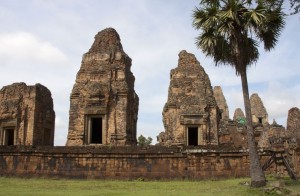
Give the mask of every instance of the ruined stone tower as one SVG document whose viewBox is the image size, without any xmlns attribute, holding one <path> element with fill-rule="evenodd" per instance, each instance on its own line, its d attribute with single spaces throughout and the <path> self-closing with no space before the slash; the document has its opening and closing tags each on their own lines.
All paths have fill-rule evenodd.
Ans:
<svg viewBox="0 0 300 196">
<path fill-rule="evenodd" d="M 269 125 L 268 124 L 268 114 L 261 99 L 258 95 L 259 94 L 255 93 L 250 96 L 250 100 L 252 116 L 252 120 L 253 124 Z"/>
<path fill-rule="evenodd" d="M 77 74 L 76 83 L 74 84 L 70 99 L 69 124 L 68 136 L 66 146 L 88 145 L 93 144 L 132 145 L 136 145 L 136 126 L 138 110 L 138 104 L 139 100 L 137 95 L 134 90 L 134 83 L 135 79 L 131 71 L 131 59 L 123 50 L 118 33 L 113 28 L 107 28 L 100 32 L 95 36 L 95 40 L 89 51 L 83 55 L 80 69 Z"/>
<path fill-rule="evenodd" d="M 40 84 L 37 84 L 33 86 L 28 86 L 24 83 L 16 83 L 3 87 L 0 91 L 0 145 L 44 145 L 53 146 L 54 142 L 54 134 L 55 114 L 53 108 L 53 102 L 50 91 L 44 86 Z"/>
<path fill-rule="evenodd" d="M 245 116 L 241 108 L 236 108 L 235 112 L 234 113 L 233 120 L 236 121 L 237 121 L 241 118 L 245 118 Z"/>
<path fill-rule="evenodd" d="M 222 120 L 223 119 L 228 120 L 229 118 L 229 111 L 227 103 L 221 87 L 219 86 L 215 86 L 213 90 L 215 99 L 220 110 L 220 114 L 219 114 Z"/>
<path fill-rule="evenodd" d="M 193 145 L 193 146 L 210 144 L 217 145 L 218 143 L 218 125 L 219 121 L 218 116 L 219 111 L 215 100 L 209 78 L 202 67 L 193 54 L 188 53 L 183 50 L 179 54 L 178 66 L 172 70 L 170 75 L 171 79 L 168 94 L 168 99 L 163 110 L 163 121 L 165 129 L 165 132 L 160 134 L 160 142 L 171 145 L 174 144 Z"/>
<path fill-rule="evenodd" d="M 300 139 L 300 109 L 296 107 L 292 107 L 288 112 L 287 125 L 287 130 L 290 136 L 298 139 L 299 141 Z"/>
</svg>

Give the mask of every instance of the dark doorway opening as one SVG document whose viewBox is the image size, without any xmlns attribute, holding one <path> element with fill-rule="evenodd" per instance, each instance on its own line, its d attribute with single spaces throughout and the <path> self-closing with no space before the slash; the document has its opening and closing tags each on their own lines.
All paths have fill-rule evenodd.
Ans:
<svg viewBox="0 0 300 196">
<path fill-rule="evenodd" d="M 100 117 L 92 117 L 91 120 L 91 127 L 90 131 L 91 135 L 91 143 L 98 144 L 102 144 L 102 118 Z"/>
<path fill-rule="evenodd" d="M 262 118 L 258 118 L 260 124 L 262 124 L 263 120 Z"/>
<path fill-rule="evenodd" d="M 198 127 L 189 127 L 188 130 L 188 146 L 198 146 Z"/>
<path fill-rule="evenodd" d="M 9 145 L 14 145 L 14 129 L 5 129 L 5 145 L 11 146 Z"/>
</svg>

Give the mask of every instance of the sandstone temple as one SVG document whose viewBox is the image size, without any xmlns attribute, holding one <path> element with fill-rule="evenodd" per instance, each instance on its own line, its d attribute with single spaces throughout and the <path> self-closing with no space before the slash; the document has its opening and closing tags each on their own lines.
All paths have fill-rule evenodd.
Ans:
<svg viewBox="0 0 300 196">
<path fill-rule="evenodd" d="M 212 144 L 213 145 L 218 145 L 218 140 L 219 114 L 219 109 L 215 100 L 209 79 L 203 68 L 193 54 L 188 53 L 182 50 L 179 54 L 178 67 L 172 70 L 170 76 L 171 80 L 169 88 L 168 100 L 163 109 L 163 121 L 166 132 L 161 134 L 161 142 L 168 144 L 194 145 L 193 146 Z"/>
<path fill-rule="evenodd" d="M 77 74 L 76 81 L 73 87 L 70 99 L 69 124 L 69 128 L 67 142 L 67 146 L 89 145 L 91 144 L 136 145 L 136 128 L 139 99 L 134 90 L 134 83 L 135 79 L 131 71 L 131 59 L 123 50 L 118 33 L 111 27 L 100 32 L 95 36 L 95 40 L 88 52 L 83 55 L 80 69 Z"/>
<path fill-rule="evenodd" d="M 246 120 L 242 109 L 236 108 L 232 120 L 229 115 L 229 110 L 226 99 L 220 86 L 212 87 L 210 80 L 204 69 L 194 55 L 183 50 L 179 53 L 178 64 L 170 73 L 170 82 L 167 101 L 162 109 L 162 119 L 165 130 L 158 135 L 158 144 L 144 148 L 137 145 L 137 126 L 139 98 L 134 89 L 135 78 L 131 70 L 132 60 L 124 51 L 118 33 L 112 28 L 107 28 L 96 34 L 94 42 L 88 52 L 83 55 L 80 67 L 70 96 L 69 125 L 66 146 L 54 147 L 54 133 L 55 115 L 51 93 L 45 86 L 38 84 L 29 87 L 24 83 L 16 83 L 3 87 L 0 91 L 0 175 L 65 177 L 78 178 L 115 178 L 119 179 L 138 178 L 166 179 L 173 178 L 208 179 L 249 176 L 249 161 L 248 156 Z M 275 120 L 269 124 L 268 113 L 259 94 L 253 93 L 250 99 L 255 140 L 259 150 L 261 164 L 265 163 L 262 169 L 285 174 L 293 170 L 296 174 L 300 176 L 300 109 L 295 107 L 288 110 L 287 127 L 277 124 Z M 290 166 L 286 167 L 275 166 L 270 167 L 274 149 L 278 143 L 282 144 L 279 151 L 286 162 L 290 162 Z"/>
<path fill-rule="evenodd" d="M 0 145 L 46 145 L 53 146 L 54 138 L 54 134 L 55 114 L 53 108 L 53 102 L 50 91 L 44 86 L 40 84 L 37 84 L 33 86 L 28 86 L 24 83 L 15 83 L 11 85 L 3 87 L 0 91 Z"/>
<path fill-rule="evenodd" d="M 237 108 L 234 113 L 233 120 L 229 116 L 229 109 L 224 95 L 220 86 L 216 86 L 212 88 L 209 78 L 204 69 L 194 55 L 183 50 L 179 54 L 178 64 L 176 68 L 171 70 L 170 77 L 170 83 L 168 93 L 168 99 L 163 109 L 163 120 L 165 131 L 160 133 L 158 137 L 159 145 L 169 146 L 172 145 L 196 146 L 215 145 L 230 146 L 236 148 L 247 149 L 247 142 L 246 119 L 242 109 Z M 259 148 L 270 148 L 269 138 L 276 135 L 281 138 L 299 140 L 300 133 L 299 124 L 297 109 L 293 108 L 289 114 L 288 123 L 287 130 L 282 126 L 277 124 L 275 121 L 271 124 L 269 123 L 268 114 L 261 99 L 256 92 L 250 98 L 252 117 L 256 142 Z"/>
<path fill-rule="evenodd" d="M 114 28 L 108 28 L 96 33 L 94 42 L 88 52 L 83 55 L 81 64 L 70 96 L 69 127 L 66 146 L 104 145 L 125 146 L 136 146 L 136 141 L 139 98 L 134 89 L 135 78 L 131 70 L 132 60 L 123 50 L 120 37 Z M 237 148 L 247 148 L 245 117 L 242 109 L 236 108 L 232 120 L 229 115 L 229 110 L 226 99 L 220 86 L 212 87 L 210 80 L 204 69 L 194 55 L 184 50 L 179 53 L 178 66 L 170 71 L 170 82 L 167 101 L 163 109 L 162 116 L 165 131 L 160 133 L 158 137 L 158 145 L 163 146 L 214 146 L 225 145 Z M 17 83 L 3 87 L 0 92 L 0 145 L 54 145 L 54 129 L 55 115 L 50 91 L 42 85 L 28 86 L 24 83 Z M 270 146 L 269 139 L 276 133 L 282 137 L 288 137 L 297 142 L 300 138 L 300 113 L 298 108 L 293 108 L 288 112 L 287 129 L 273 121 L 270 125 L 267 110 L 258 94 L 254 93 L 250 98 L 255 137 L 257 144 L 259 148 L 266 148 Z"/>
</svg>

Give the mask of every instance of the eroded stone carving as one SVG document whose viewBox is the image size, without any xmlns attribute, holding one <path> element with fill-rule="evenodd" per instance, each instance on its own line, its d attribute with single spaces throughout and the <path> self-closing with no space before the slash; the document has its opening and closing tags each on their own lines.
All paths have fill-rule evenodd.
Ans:
<svg viewBox="0 0 300 196">
<path fill-rule="evenodd" d="M 96 144 L 127 145 L 136 145 L 136 126 L 138 110 L 138 105 L 139 99 L 134 90 L 134 83 L 135 79 L 131 71 L 131 59 L 123 50 L 118 33 L 112 28 L 107 28 L 100 32 L 95 36 L 95 40 L 89 51 L 83 55 L 81 66 L 76 78 L 76 83 L 74 84 L 70 99 L 69 126 L 67 146 Z"/>
<path fill-rule="evenodd" d="M 44 86 L 40 84 L 37 84 L 33 86 L 28 86 L 24 83 L 16 83 L 3 87 L 0 91 L 0 145 L 46 145 L 53 146 L 54 142 L 54 134 L 55 114 L 53 108 L 53 102 L 50 91 Z"/>
<path fill-rule="evenodd" d="M 165 129 L 165 133 L 160 133 L 160 141 L 163 141 L 167 145 L 183 144 L 184 145 L 205 145 L 209 144 L 216 145 L 218 144 L 218 136 L 219 112 L 213 93 L 209 78 L 200 64 L 194 55 L 183 50 L 179 54 L 178 66 L 172 70 L 170 75 L 171 79 L 168 94 L 168 99 L 163 110 L 163 121 Z"/>
</svg>

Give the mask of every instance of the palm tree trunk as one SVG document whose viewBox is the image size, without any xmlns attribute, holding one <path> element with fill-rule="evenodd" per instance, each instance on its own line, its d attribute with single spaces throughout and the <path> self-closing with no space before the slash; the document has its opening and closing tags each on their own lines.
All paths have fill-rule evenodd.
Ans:
<svg viewBox="0 0 300 196">
<path fill-rule="evenodd" d="M 254 134 L 252 122 L 252 116 L 250 103 L 248 86 L 246 69 L 245 70 L 241 72 L 241 77 L 243 93 L 244 103 L 247 122 L 247 136 L 249 153 L 250 165 L 251 186 L 254 187 L 261 187 L 266 185 L 266 181 L 265 176 L 259 161 L 259 157 L 257 151 L 257 147 L 256 147 Z"/>
</svg>

